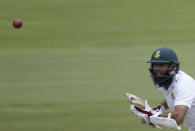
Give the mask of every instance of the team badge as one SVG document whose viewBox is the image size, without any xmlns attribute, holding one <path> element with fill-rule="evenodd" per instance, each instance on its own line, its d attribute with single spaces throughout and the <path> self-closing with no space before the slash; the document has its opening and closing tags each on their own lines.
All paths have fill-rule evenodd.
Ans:
<svg viewBox="0 0 195 131">
<path fill-rule="evenodd" d="M 160 50 L 158 50 L 155 55 L 154 58 L 159 58 L 160 56 Z"/>
<path fill-rule="evenodd" d="M 175 98 L 173 91 L 172 93 L 171 91 L 171 96 L 174 101 Z"/>
</svg>

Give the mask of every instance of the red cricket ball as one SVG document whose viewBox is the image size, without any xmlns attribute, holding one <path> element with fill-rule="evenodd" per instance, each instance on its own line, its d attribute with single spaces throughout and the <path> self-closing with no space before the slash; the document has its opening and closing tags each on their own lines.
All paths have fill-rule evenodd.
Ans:
<svg viewBox="0 0 195 131">
<path fill-rule="evenodd" d="M 17 18 L 16 17 L 13 21 L 13 25 L 15 28 L 19 28 L 23 26 L 22 25 L 23 23 L 21 19 Z"/>
</svg>

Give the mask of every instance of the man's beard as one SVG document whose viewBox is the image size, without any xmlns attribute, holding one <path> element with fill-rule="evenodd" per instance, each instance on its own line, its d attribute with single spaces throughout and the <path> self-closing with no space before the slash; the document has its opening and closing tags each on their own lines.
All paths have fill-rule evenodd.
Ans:
<svg viewBox="0 0 195 131">
<path fill-rule="evenodd" d="M 162 87 L 166 89 L 167 91 L 168 89 L 171 84 L 173 79 L 173 75 L 169 75 L 169 72 L 165 72 L 167 73 L 163 76 L 158 76 L 154 73 L 151 73 L 151 76 L 155 85 L 159 85 L 157 86 Z"/>
</svg>

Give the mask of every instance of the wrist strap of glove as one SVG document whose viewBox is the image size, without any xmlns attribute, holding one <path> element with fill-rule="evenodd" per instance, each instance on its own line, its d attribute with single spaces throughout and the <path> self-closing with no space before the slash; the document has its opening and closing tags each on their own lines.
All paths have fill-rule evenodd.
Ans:
<svg viewBox="0 0 195 131">
<path fill-rule="evenodd" d="M 159 105 L 154 108 L 151 109 L 155 110 L 159 110 L 163 113 L 166 111 L 164 106 L 163 105 Z"/>
<path fill-rule="evenodd" d="M 147 111 L 145 111 L 139 108 L 135 107 L 137 111 L 138 111 L 142 113 L 149 115 L 147 116 L 152 116 L 152 113 Z"/>
<path fill-rule="evenodd" d="M 163 105 L 159 105 L 151 109 L 155 110 L 159 109 L 160 111 L 160 109 L 162 106 Z"/>
</svg>

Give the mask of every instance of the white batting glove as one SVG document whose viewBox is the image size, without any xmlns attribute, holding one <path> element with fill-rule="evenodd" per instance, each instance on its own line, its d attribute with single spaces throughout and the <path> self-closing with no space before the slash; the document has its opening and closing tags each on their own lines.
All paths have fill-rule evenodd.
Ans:
<svg viewBox="0 0 195 131">
<path fill-rule="evenodd" d="M 130 108 L 131 111 L 139 118 L 141 122 L 149 124 L 150 122 L 148 115 L 149 114 L 145 114 L 137 110 L 135 106 L 133 105 L 131 105 Z"/>
<path fill-rule="evenodd" d="M 150 120 L 152 124 L 153 123 L 157 128 L 157 126 L 160 127 L 168 127 L 168 129 L 174 129 L 181 130 L 181 127 L 177 125 L 176 121 L 175 120 L 171 118 L 171 113 L 169 113 L 167 118 L 162 117 L 158 117 L 159 114 L 155 114 L 152 116 L 150 116 Z"/>
<path fill-rule="evenodd" d="M 161 127 L 156 125 L 156 126 L 152 124 L 149 118 L 151 116 L 155 114 L 162 114 L 156 110 L 152 110 L 154 109 L 149 106 L 151 105 L 149 105 L 147 100 L 145 100 L 145 109 L 143 110 L 138 108 L 133 105 L 130 106 L 130 110 L 137 116 L 142 123 L 145 123 L 154 128 L 154 127 L 162 129 L 161 128 Z"/>
</svg>

